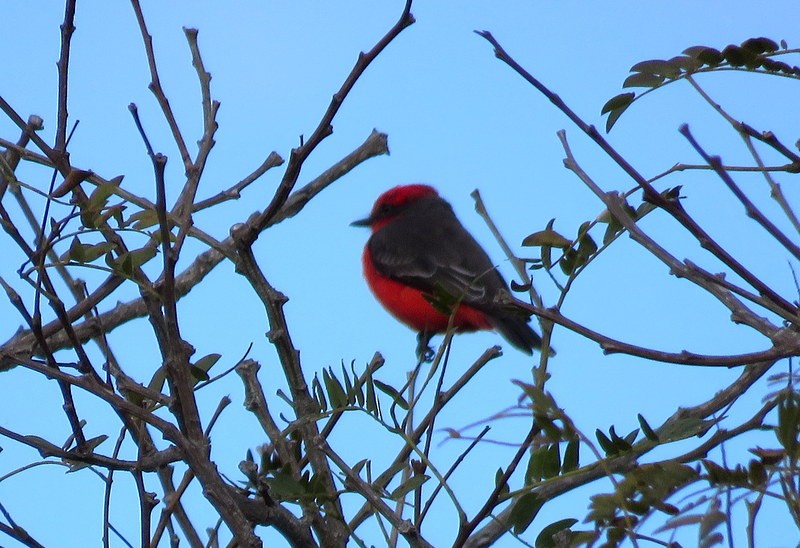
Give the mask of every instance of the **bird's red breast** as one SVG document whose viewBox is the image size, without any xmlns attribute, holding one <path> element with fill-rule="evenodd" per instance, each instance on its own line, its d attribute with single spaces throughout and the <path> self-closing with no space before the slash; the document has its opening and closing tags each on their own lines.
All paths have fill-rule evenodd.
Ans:
<svg viewBox="0 0 800 548">
<path fill-rule="evenodd" d="M 425 297 L 422 291 L 398 281 L 382 275 L 376 270 L 368 245 L 364 250 L 362 258 L 365 278 L 371 290 L 379 302 L 398 320 L 419 332 L 440 333 L 446 331 L 450 318 L 435 308 Z M 485 314 L 467 305 L 461 304 L 457 309 L 453 319 L 453 325 L 457 331 L 473 331 L 493 328 Z"/>
</svg>

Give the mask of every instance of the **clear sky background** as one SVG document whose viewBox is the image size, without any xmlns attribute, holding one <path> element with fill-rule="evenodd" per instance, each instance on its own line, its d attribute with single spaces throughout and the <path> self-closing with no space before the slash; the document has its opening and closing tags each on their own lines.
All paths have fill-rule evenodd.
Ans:
<svg viewBox="0 0 800 548">
<path fill-rule="evenodd" d="M 669 58 L 696 44 L 718 47 L 762 35 L 797 46 L 798 3 L 784 0 L 755 7 L 752 2 L 489 2 L 419 1 L 412 10 L 417 19 L 367 70 L 334 120 L 334 132 L 306 162 L 298 184 L 305 184 L 360 144 L 374 127 L 388 134 L 391 155 L 368 161 L 326 190 L 298 216 L 264 233 L 255 247 L 269 281 L 291 298 L 285 310 L 307 374 L 354 360 L 360 369 L 378 349 L 388 361 L 379 378 L 398 387 L 414 364 L 415 335 L 376 304 L 361 276 L 360 255 L 369 233 L 348 224 L 365 216 L 378 194 L 397 183 L 423 182 L 435 185 L 509 278 L 515 275 L 474 208 L 469 192 L 479 188 L 490 213 L 516 252 L 522 239 L 556 217 L 555 229 L 569 237 L 604 208 L 564 165 L 556 131 L 565 128 L 579 163 L 604 188 L 626 190 L 633 184 L 535 90 L 494 57 L 490 45 L 472 31 L 488 29 L 518 61 L 564 99 L 587 122 L 604 127 L 599 108 L 618 93 L 631 65 L 650 58 Z M 190 146 L 202 135 L 199 89 L 182 27 L 196 27 L 214 98 L 221 102 L 217 140 L 198 196 L 210 197 L 249 174 L 273 149 L 284 156 L 312 131 L 361 50 L 370 49 L 398 18 L 403 2 L 174 2 L 143 2 L 164 87 Z M 124 173 L 126 189 L 153 198 L 152 167 L 126 107 L 136 102 L 154 147 L 169 156 L 168 182 L 174 198 L 183 179 L 180 158 L 149 89 L 149 72 L 132 8 L 126 2 L 80 1 L 72 60 L 70 117 L 81 122 L 71 144 L 72 163 L 110 178 Z M 578 280 L 562 311 L 574 320 L 620 340 L 668 351 L 733 353 L 762 350 L 769 342 L 728 321 L 728 311 L 690 284 L 670 276 L 662 264 L 624 237 Z M 612 426 L 624 434 L 637 427 L 637 412 L 657 426 L 678 407 L 702 403 L 737 377 L 736 370 L 689 368 L 603 354 L 596 344 L 557 328 L 548 389 L 586 434 Z M 700 163 L 677 129 L 687 122 L 700 142 L 729 163 L 748 161 L 741 141 L 686 83 L 677 83 L 647 97 L 623 115 L 609 139 L 645 176 L 654 176 L 679 162 Z M 221 353 L 220 370 L 235 363 L 251 342 L 267 394 L 282 387 L 261 304 L 226 262 L 179 304 L 183 333 L 200 355 Z M 56 71 L 63 6 L 47 2 L 12 2 L 2 8 L 0 39 L 4 52 L 0 94 L 23 116 L 35 113 L 45 118 L 45 138 L 52 141 L 56 108 Z M 67 475 L 46 466 L 0 482 L 0 501 L 35 534 L 44 519 L 53 525 L 39 540 L 50 546 L 99 545 L 103 483 L 86 473 Z M 786 256 L 747 219 L 719 180 L 707 174 L 680 174 L 663 181 L 664 186 L 684 185 L 685 205 L 709 231 L 791 301 L 797 298 Z M 456 337 L 449 367 L 451 381 L 488 346 L 503 343 L 505 355 L 488 366 L 437 423 L 458 429 L 513 404 L 519 394 L 511 379 L 530 379 L 531 359 L 504 344 L 493 332 Z M 800 124 L 796 81 L 729 73 L 697 79 L 731 114 L 794 144 Z M 46 438 L 64 439 L 68 432 L 55 385 L 19 368 L 4 375 L 0 384 L 0 423 Z M 265 439 L 255 420 L 241 409 L 242 388 L 233 375 L 201 395 L 207 418 L 225 393 L 234 401 L 214 430 L 214 458 L 230 477 L 238 479 L 237 462 Z M 196 216 L 198 226 L 222 240 L 231 225 L 267 204 L 283 171 L 277 168 L 247 190 L 241 200 Z M 161 362 L 146 321 L 116 331 L 110 340 L 128 373 L 146 381 Z M 475 452 L 461 470 L 462 492 L 472 513 L 513 450 L 486 444 Z M 334 437 L 333 444 L 353 462 L 363 458 L 384 459 L 375 425 L 366 420 Z M 642 225 L 655 236 L 667 239 L 674 254 L 719 269 L 665 214 L 655 213 Z M 609 486 L 598 484 L 544 508 L 531 529 L 532 534 L 556 519 L 585 516 L 589 495 Z M 785 517 L 760 522 L 759 546 L 795 546 L 796 527 Z M 0 439 L 0 475 L 38 457 Z M 495 421 L 490 438 L 517 443 L 528 429 L 525 419 Z M 112 522 L 135 542 L 138 537 L 138 509 L 113 505 Z M 451 540 L 455 516 L 442 507 L 440 526 L 425 531 L 436 546 Z M 0 339 L 6 340 L 22 322 L 8 302 L 0 299 Z M 762 178 L 741 177 L 761 206 L 775 212 Z M 0 275 L 11 281 L 23 259 L 16 249 L 4 249 Z M 764 382 L 741 402 L 741 416 L 754 410 L 768 390 Z M 50 173 L 25 166 L 19 177 L 45 189 Z M 549 306 L 559 292 L 544 275 L 535 281 Z M 467 443 L 450 441 L 439 448 L 444 463 L 464 450 Z M 0 118 L 0 135 L 13 140 L 19 134 L 7 118 Z M 126 477 L 114 486 L 123 502 L 134 487 Z M 747 462 L 748 456 L 731 443 L 728 462 Z M 136 296 L 130 287 L 113 297 L 123 302 Z M 784 189 L 796 198 L 792 180 L 783 175 Z M 111 426 L 89 423 L 98 433 Z M 744 545 L 743 521 L 736 542 Z M 96 281 L 92 272 L 77 274 Z"/>
</svg>

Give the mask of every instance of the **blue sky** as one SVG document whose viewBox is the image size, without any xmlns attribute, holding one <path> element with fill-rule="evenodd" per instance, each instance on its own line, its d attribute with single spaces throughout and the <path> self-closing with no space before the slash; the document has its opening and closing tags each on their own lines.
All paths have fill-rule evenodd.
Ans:
<svg viewBox="0 0 800 548">
<path fill-rule="evenodd" d="M 564 127 L 579 162 L 604 189 L 628 189 L 632 184 L 565 117 L 493 55 L 490 45 L 471 31 L 489 29 L 512 56 L 558 94 L 588 122 L 602 128 L 601 105 L 618 93 L 631 65 L 650 58 L 668 58 L 695 44 L 721 47 L 760 35 L 797 45 L 797 4 L 783 0 L 758 11 L 748 2 L 439 2 L 420 2 L 412 9 L 417 19 L 366 71 L 334 121 L 334 132 L 306 162 L 298 184 L 303 185 L 360 144 L 374 127 L 389 135 L 390 156 L 370 160 L 325 191 L 298 216 L 266 232 L 255 247 L 270 282 L 290 297 L 286 313 L 308 375 L 353 360 L 362 367 L 378 349 L 387 359 L 381 378 L 397 387 L 413 365 L 415 334 L 393 320 L 373 299 L 360 275 L 360 252 L 369 234 L 348 225 L 366 214 L 378 193 L 399 183 L 423 182 L 435 185 L 509 278 L 515 275 L 473 207 L 470 191 L 477 188 L 502 232 L 517 252 L 522 239 L 556 217 L 556 229 L 569 237 L 603 210 L 598 200 L 561 164 L 564 156 L 555 132 Z M 181 27 L 196 27 L 206 68 L 213 74 L 212 95 L 222 103 L 215 145 L 199 196 L 212 196 L 252 171 L 274 149 L 286 158 L 301 136 L 310 134 L 361 50 L 369 49 L 397 19 L 401 2 L 244 2 L 144 2 L 164 87 L 191 148 L 200 135 L 202 122 L 196 77 Z M 126 106 L 135 102 L 155 148 L 170 157 L 167 178 L 174 198 L 183 176 L 179 157 L 151 92 L 145 56 L 130 5 L 88 0 L 78 4 L 72 63 L 70 117 L 81 121 L 71 145 L 72 163 L 110 178 L 124 173 L 126 189 L 153 198 L 151 166 Z M 729 312 L 692 285 L 670 276 L 662 264 L 624 237 L 580 278 L 562 309 L 566 315 L 592 328 L 625 341 L 665 350 L 715 353 L 756 351 L 768 342 L 728 320 Z M 586 433 L 616 425 L 618 433 L 634 429 L 638 411 L 656 425 L 678 407 L 698 404 L 736 378 L 737 371 L 662 365 L 620 356 L 604 356 L 595 344 L 559 329 L 552 340 L 560 353 L 550 366 L 549 390 Z M 699 162 L 676 128 L 687 122 L 700 142 L 730 163 L 748 161 L 741 141 L 685 83 L 678 82 L 636 103 L 621 119 L 608 139 L 647 177 L 680 162 Z M 281 387 L 261 305 L 229 264 L 222 264 L 180 304 L 183 331 L 200 356 L 217 351 L 227 368 L 253 343 L 251 356 L 262 363 L 262 378 L 268 395 Z M 4 8 L 0 38 L 6 52 L 0 93 L 19 113 L 43 115 L 48 139 L 55 129 L 55 93 L 61 7 L 18 2 Z M 99 513 L 103 489 L 99 481 L 42 467 L 0 484 L 0 501 L 34 532 L 37 515 L 60 515 L 47 546 L 67 538 L 85 546 L 100 542 Z M 685 207 L 789 300 L 797 298 L 786 257 L 743 216 L 739 204 L 707 173 L 674 175 L 665 185 L 684 185 Z M 794 143 L 800 123 L 794 81 L 729 73 L 697 79 L 733 115 Z M 6 373 L 0 393 L 0 417 L 19 417 L 13 424 L 25 433 L 62 439 L 67 431 L 54 386 L 23 370 Z M 530 378 L 530 359 L 508 347 L 504 356 L 487 367 L 438 423 L 458 428 L 514 403 L 519 392 L 510 380 Z M 242 389 L 237 377 L 209 387 L 202 401 L 209 417 L 223 394 L 235 401 L 216 427 L 214 458 L 235 477 L 238 460 L 264 439 L 255 421 L 241 409 Z M 283 171 L 277 169 L 249 188 L 241 200 L 196 216 L 195 224 L 221 239 L 231 225 L 267 203 Z M 160 360 L 145 321 L 120 328 L 110 339 L 130 374 L 146 381 Z M 655 213 L 642 225 L 681 258 L 688 257 L 711 269 L 721 268 L 662 214 Z M 485 445 L 461 472 L 474 483 L 476 497 L 491 486 L 494 470 L 512 451 Z M 488 346 L 504 342 L 494 332 L 457 336 L 451 359 L 451 380 Z M 332 440 L 353 462 L 367 455 L 379 462 L 384 453 L 362 445 L 363 436 L 379 435 L 368 422 Z M 564 517 L 583 517 L 593 487 L 542 511 L 532 530 Z M 793 546 L 797 531 L 788 521 L 757 531 L 765 546 Z M 0 475 L 37 456 L 0 439 Z M 519 442 L 527 426 L 507 419 L 495 424 L 490 437 Z M 7 301 L 0 301 L 0 338 L 7 339 L 21 322 Z M 743 177 L 759 204 L 774 212 L 762 179 Z M 45 188 L 50 172 L 24 166 L 19 177 Z M 137 523 L 116 506 L 114 523 L 136 540 Z M 9 281 L 23 259 L 9 248 L 0 272 Z M 548 305 L 559 295 L 546 276 L 535 279 Z M 767 389 L 762 385 L 740 403 L 743 413 L 754 409 Z M 441 448 L 443 463 L 461 452 L 465 445 L 452 441 Z M 0 135 L 13 140 L 17 133 L 8 120 L 0 117 Z M 435 545 L 448 541 L 450 528 L 428 531 Z M 86 499 L 68 509 L 56 502 L 77 492 Z M 134 487 L 125 479 L 118 479 L 119 501 Z M 114 297 L 123 301 L 135 296 L 130 287 Z M 89 281 L 98 279 L 93 272 L 78 273 Z M 442 508 L 442 524 L 454 517 Z"/>
</svg>

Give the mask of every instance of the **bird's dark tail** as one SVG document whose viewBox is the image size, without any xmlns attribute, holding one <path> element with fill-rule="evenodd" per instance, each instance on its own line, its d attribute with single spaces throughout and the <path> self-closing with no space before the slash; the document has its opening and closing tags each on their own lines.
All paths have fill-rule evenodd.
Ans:
<svg viewBox="0 0 800 548">
<path fill-rule="evenodd" d="M 524 316 L 509 316 L 500 318 L 491 318 L 492 325 L 510 344 L 532 356 L 533 350 L 541 350 L 542 344 L 542 339 L 532 328 Z M 550 356 L 555 355 L 555 350 L 550 348 Z"/>
</svg>

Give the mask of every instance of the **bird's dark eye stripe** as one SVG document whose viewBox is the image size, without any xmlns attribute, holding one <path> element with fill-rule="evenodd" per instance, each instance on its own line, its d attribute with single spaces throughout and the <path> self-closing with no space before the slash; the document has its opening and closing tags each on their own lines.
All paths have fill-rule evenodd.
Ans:
<svg viewBox="0 0 800 548">
<path fill-rule="evenodd" d="M 381 205 L 378 211 L 378 216 L 383 217 L 391 215 L 399 211 L 400 207 L 394 204 L 385 203 Z"/>
</svg>

